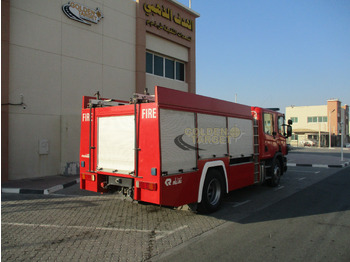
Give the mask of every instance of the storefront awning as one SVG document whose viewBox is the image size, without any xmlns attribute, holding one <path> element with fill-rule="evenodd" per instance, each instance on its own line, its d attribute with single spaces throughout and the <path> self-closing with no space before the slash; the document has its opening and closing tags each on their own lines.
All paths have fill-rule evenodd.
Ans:
<svg viewBox="0 0 350 262">
<path fill-rule="evenodd" d="M 293 133 L 298 134 L 317 134 L 321 133 L 324 134 L 328 134 L 328 132 L 324 131 L 315 130 L 311 129 L 293 129 Z"/>
</svg>

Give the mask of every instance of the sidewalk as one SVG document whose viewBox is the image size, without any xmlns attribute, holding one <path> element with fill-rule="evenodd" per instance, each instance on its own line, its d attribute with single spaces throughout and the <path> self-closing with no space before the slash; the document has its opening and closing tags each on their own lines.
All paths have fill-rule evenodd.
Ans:
<svg viewBox="0 0 350 262">
<path fill-rule="evenodd" d="M 349 166 L 350 160 L 350 159 L 345 156 L 343 158 L 344 161 L 341 161 L 340 154 L 338 155 L 334 155 L 322 154 L 321 151 L 317 152 L 318 151 L 304 153 L 301 151 L 295 150 L 297 151 L 291 150 L 287 156 L 288 163 L 287 166 L 300 166 L 311 167 L 334 168 L 342 168 L 348 166 Z"/>
<path fill-rule="evenodd" d="M 1 185 L 1 192 L 4 193 L 39 194 L 49 194 L 68 187 L 76 184 L 80 183 L 79 175 L 56 175 L 52 176 L 37 178 L 16 180 L 4 182 Z"/>
</svg>

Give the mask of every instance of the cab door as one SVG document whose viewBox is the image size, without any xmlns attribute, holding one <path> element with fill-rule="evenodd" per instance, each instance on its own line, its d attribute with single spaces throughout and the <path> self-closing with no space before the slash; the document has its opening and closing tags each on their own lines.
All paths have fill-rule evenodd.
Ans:
<svg viewBox="0 0 350 262">
<path fill-rule="evenodd" d="M 278 151 L 282 152 L 284 156 L 287 152 L 283 152 L 285 149 L 286 151 L 286 143 L 285 134 L 286 136 L 285 129 L 285 119 L 284 115 L 280 114 L 276 114 L 277 124 L 277 137 Z"/>
<path fill-rule="evenodd" d="M 278 150 L 279 149 L 278 140 L 277 124 L 276 126 L 277 120 L 276 116 L 277 115 L 272 112 L 267 111 L 263 111 L 263 130 L 265 141 L 263 149 L 261 152 L 263 153 L 263 158 L 272 158 Z"/>
</svg>

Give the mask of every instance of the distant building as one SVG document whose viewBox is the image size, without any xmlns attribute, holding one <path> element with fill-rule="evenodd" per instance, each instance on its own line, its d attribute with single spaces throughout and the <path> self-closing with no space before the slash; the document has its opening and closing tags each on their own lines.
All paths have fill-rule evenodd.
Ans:
<svg viewBox="0 0 350 262">
<path fill-rule="evenodd" d="M 349 106 L 347 105 L 341 106 L 341 101 L 337 99 L 331 99 L 327 101 L 327 105 L 309 106 L 294 106 L 286 107 L 286 119 L 291 119 L 293 122 L 293 134 L 290 141 L 292 146 L 302 146 L 308 144 L 312 144 L 319 147 L 329 147 L 329 137 L 331 137 L 331 146 L 333 147 L 341 145 L 341 134 L 343 129 L 344 135 L 343 133 L 344 144 L 349 142 Z"/>
</svg>

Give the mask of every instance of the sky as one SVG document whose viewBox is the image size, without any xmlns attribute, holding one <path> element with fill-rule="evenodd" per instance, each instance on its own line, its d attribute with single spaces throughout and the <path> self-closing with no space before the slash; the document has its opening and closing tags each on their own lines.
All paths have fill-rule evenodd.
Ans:
<svg viewBox="0 0 350 262">
<path fill-rule="evenodd" d="M 284 112 L 287 106 L 325 105 L 330 98 L 338 98 L 344 104 L 350 105 L 350 0 L 223 0 L 219 1 L 207 0 L 192 0 L 192 9 L 201 15 L 196 20 L 196 88 L 198 94 L 209 96 L 234 102 L 236 93 L 238 103 L 265 107 L 278 107 Z M 189 0 L 177 0 L 183 4 L 189 7 Z"/>
</svg>

